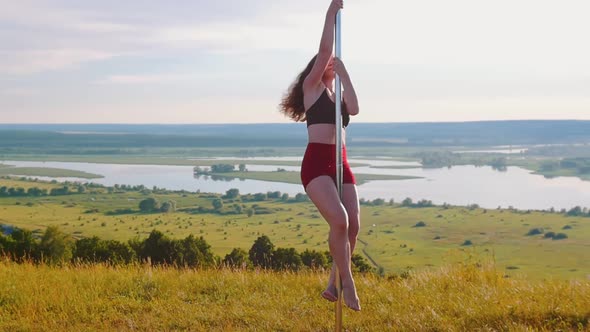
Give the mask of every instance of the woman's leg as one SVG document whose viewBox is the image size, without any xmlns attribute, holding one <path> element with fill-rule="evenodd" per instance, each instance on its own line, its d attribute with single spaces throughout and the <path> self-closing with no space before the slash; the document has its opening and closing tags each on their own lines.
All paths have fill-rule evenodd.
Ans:
<svg viewBox="0 0 590 332">
<path fill-rule="evenodd" d="M 342 202 L 348 215 L 348 237 L 350 246 L 351 258 L 355 248 L 360 227 L 360 210 L 356 184 L 344 183 L 342 189 Z M 331 301 L 335 301 L 337 291 L 335 285 L 335 265 L 333 264 L 327 288 L 326 289 L 323 294 L 325 298 Z"/>
<path fill-rule="evenodd" d="M 354 282 L 351 271 L 351 250 L 349 239 L 349 219 L 346 210 L 339 197 L 337 189 L 331 177 L 327 176 L 319 176 L 311 181 L 306 188 L 306 192 L 319 211 L 326 220 L 330 226 L 329 239 L 329 248 L 334 261 L 339 268 L 342 281 L 343 293 L 345 304 L 350 308 L 354 310 L 360 310 L 360 306 Z"/>
<path fill-rule="evenodd" d="M 348 234 L 351 250 L 351 257 L 356 245 L 358 235 L 360 228 L 360 209 L 356 185 L 354 184 L 344 183 L 342 189 L 342 202 L 346 210 L 348 215 L 349 225 Z"/>
</svg>

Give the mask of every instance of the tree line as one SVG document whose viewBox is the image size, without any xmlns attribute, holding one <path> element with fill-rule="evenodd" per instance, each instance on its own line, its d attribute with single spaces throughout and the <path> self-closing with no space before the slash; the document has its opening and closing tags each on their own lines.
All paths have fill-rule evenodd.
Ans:
<svg viewBox="0 0 590 332">
<path fill-rule="evenodd" d="M 541 171 L 557 171 L 561 169 L 569 170 L 573 171 L 577 174 L 590 174 L 590 158 L 564 158 L 566 159 L 555 161 L 546 161 L 541 164 Z"/>
<path fill-rule="evenodd" d="M 469 156 L 459 153 L 454 153 L 450 151 L 428 151 L 426 152 L 421 152 L 414 154 L 414 156 L 421 159 L 422 166 L 428 168 L 436 168 L 449 167 L 457 165 L 468 165 L 483 166 L 487 165 L 498 171 L 507 171 L 507 161 L 506 157 L 486 156 Z"/>
<path fill-rule="evenodd" d="M 0 197 L 30 197 L 53 196 L 77 194 L 82 194 L 87 193 L 95 189 L 105 190 L 109 193 L 126 192 L 140 192 L 145 194 L 154 193 L 170 193 L 167 190 L 158 188 L 154 186 L 151 190 L 143 185 L 122 185 L 116 184 L 110 187 L 106 187 L 102 184 L 90 183 L 82 183 L 66 181 L 62 183 L 59 187 L 49 189 L 36 187 L 31 187 L 27 189 L 20 187 L 16 187 L 0 186 Z M 35 179 L 32 180 L 25 177 L 21 177 L 20 180 L 27 180 L 33 182 L 39 182 Z M 53 180 L 48 183 L 56 184 L 59 183 L 55 180 Z M 4 179 L 11 179 L 11 176 L 3 176 Z"/>
<path fill-rule="evenodd" d="M 66 186 L 61 187 L 57 188 L 53 188 L 50 190 L 43 188 L 33 187 L 26 189 L 19 187 L 12 187 L 2 186 L 0 189 L 0 197 L 30 197 L 51 196 L 66 195 L 76 193 L 84 193 L 85 191 L 84 186 L 78 186 L 75 191 Z"/>
<path fill-rule="evenodd" d="M 248 252 L 240 248 L 235 248 L 223 258 L 214 254 L 210 246 L 203 237 L 196 237 L 192 234 L 183 239 L 172 239 L 156 229 L 152 230 L 148 237 L 142 240 L 136 237 L 126 242 L 114 240 L 105 240 L 95 237 L 76 239 L 63 232 L 56 226 L 49 226 L 41 236 L 37 237 L 29 230 L 0 226 L 0 254 L 17 262 L 30 261 L 41 264 L 90 263 L 104 263 L 116 265 L 131 264 L 139 262 L 148 262 L 152 265 L 162 265 L 178 267 L 203 268 L 214 268 L 224 266 L 235 268 L 255 268 L 297 271 L 305 268 L 318 269 L 329 269 L 332 263 L 329 252 L 320 252 L 313 250 L 306 250 L 300 254 L 295 248 L 276 248 L 269 238 L 264 235 L 257 238 Z M 354 269 L 360 272 L 371 272 L 374 268 L 361 256 L 355 254 L 352 258 Z"/>
<path fill-rule="evenodd" d="M 193 168 L 194 174 L 205 174 L 205 175 L 213 173 L 227 173 L 234 172 L 235 170 L 235 165 L 231 164 L 214 164 L 209 168 L 205 168 L 207 167 L 201 168 L 200 166 L 196 166 Z M 246 172 L 247 170 L 246 165 L 242 163 L 238 165 L 238 171 L 241 172 Z"/>
</svg>

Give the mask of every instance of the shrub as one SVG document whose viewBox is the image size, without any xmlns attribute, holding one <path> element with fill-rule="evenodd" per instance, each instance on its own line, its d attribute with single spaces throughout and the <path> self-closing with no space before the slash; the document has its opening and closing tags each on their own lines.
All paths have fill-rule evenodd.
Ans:
<svg viewBox="0 0 590 332">
<path fill-rule="evenodd" d="M 272 265 L 275 270 L 291 270 L 296 271 L 300 269 L 303 265 L 301 257 L 297 251 L 293 248 L 278 248 L 272 252 Z"/>
<path fill-rule="evenodd" d="M 231 253 L 227 254 L 223 260 L 223 263 L 227 266 L 234 268 L 243 268 L 251 266 L 251 263 L 248 256 L 248 253 L 242 249 L 238 248 L 234 248 Z"/>
<path fill-rule="evenodd" d="M 159 209 L 160 207 L 159 203 L 156 198 L 151 197 L 140 201 L 139 206 L 140 211 L 145 212 L 152 212 Z"/>
<path fill-rule="evenodd" d="M 328 268 L 329 266 L 328 258 L 326 256 L 323 252 L 319 252 L 314 250 L 311 251 L 307 249 L 301 254 L 302 263 L 306 266 L 313 269 L 320 268 Z"/>
<path fill-rule="evenodd" d="M 64 233 L 56 226 L 49 226 L 45 231 L 39 243 L 39 249 L 45 262 L 52 264 L 70 261 L 72 253 L 73 242 L 70 236 Z"/>
<path fill-rule="evenodd" d="M 214 199 L 212 202 L 213 208 L 216 210 L 221 210 L 223 207 L 223 201 L 220 199 Z"/>
<path fill-rule="evenodd" d="M 161 204 L 160 211 L 165 213 L 169 213 L 177 211 L 176 210 L 176 203 L 173 201 L 168 201 Z"/>
<path fill-rule="evenodd" d="M 270 240 L 267 236 L 263 235 L 258 238 L 253 245 L 249 251 L 249 257 L 252 262 L 254 266 L 259 267 L 266 268 L 270 268 L 271 266 L 273 256 L 274 246 Z"/>
<path fill-rule="evenodd" d="M 353 271 L 364 272 L 372 272 L 373 268 L 367 261 L 364 257 L 358 254 L 353 254 L 351 258 Z"/>
<path fill-rule="evenodd" d="M 529 236 L 537 235 L 545 233 L 543 228 L 534 228 L 530 230 L 529 231 L 526 235 Z"/>
</svg>

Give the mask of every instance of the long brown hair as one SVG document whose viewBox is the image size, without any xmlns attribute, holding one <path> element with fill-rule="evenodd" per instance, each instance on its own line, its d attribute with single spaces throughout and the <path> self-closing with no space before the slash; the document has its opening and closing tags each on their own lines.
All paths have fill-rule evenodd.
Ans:
<svg viewBox="0 0 590 332">
<path fill-rule="evenodd" d="M 291 85 L 281 101 L 279 108 L 280 112 L 289 117 L 293 120 L 298 122 L 302 122 L 306 120 L 305 115 L 304 101 L 303 84 L 304 80 L 311 71 L 318 55 L 316 54 L 309 62 L 304 70 L 300 73 L 295 81 Z"/>
</svg>

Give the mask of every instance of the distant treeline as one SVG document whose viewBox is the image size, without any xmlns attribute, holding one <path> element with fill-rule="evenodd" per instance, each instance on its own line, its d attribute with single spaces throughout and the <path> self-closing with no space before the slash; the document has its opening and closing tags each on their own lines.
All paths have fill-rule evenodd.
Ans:
<svg viewBox="0 0 590 332">
<path fill-rule="evenodd" d="M 53 196 L 76 194 L 82 194 L 86 193 L 90 190 L 100 188 L 105 190 L 109 193 L 125 191 L 138 191 L 144 193 L 150 193 L 159 189 L 155 187 L 151 190 L 142 185 L 135 186 L 129 185 L 117 185 L 110 187 L 105 187 L 104 185 L 92 183 L 80 183 L 67 181 L 62 183 L 64 185 L 57 188 L 48 189 L 36 187 L 31 187 L 27 189 L 20 187 L 16 187 L 0 186 L 0 197 L 30 197 Z M 0 179 L 4 178 L 9 179 L 12 177 L 3 175 Z M 51 183 L 58 184 L 56 180 L 49 182 Z M 33 178 L 32 182 L 40 182 Z"/>
<path fill-rule="evenodd" d="M 420 152 L 415 154 L 414 156 L 421 159 L 421 163 L 423 167 L 432 168 L 450 167 L 456 165 L 469 165 L 482 166 L 486 165 L 490 166 L 494 169 L 501 171 L 505 171 L 507 168 L 507 161 L 506 157 L 488 156 L 483 155 L 475 157 L 473 156 L 469 156 L 459 153 L 455 153 L 448 151 L 438 152 L 440 151 L 432 151 L 428 152 Z"/>
<path fill-rule="evenodd" d="M 31 231 L 0 225 L 0 254 L 18 262 L 28 261 L 50 264 L 77 263 L 106 263 L 115 265 L 148 262 L 154 265 L 197 268 L 211 268 L 225 266 L 236 268 L 259 268 L 279 270 L 300 270 L 304 268 L 327 269 L 332 265 L 330 253 L 306 250 L 300 254 L 295 248 L 276 248 L 267 236 L 259 236 L 248 252 L 236 247 L 222 259 L 211 251 L 211 247 L 203 238 L 190 235 L 183 239 L 172 239 L 155 229 L 144 239 L 135 238 L 125 242 L 113 240 L 103 240 L 97 237 L 85 238 L 75 240 L 55 226 L 48 227 L 38 240 Z M 361 255 L 354 255 L 352 260 L 355 271 L 369 272 L 374 270 Z M 9 234 L 3 236 L 2 231 Z"/>
<path fill-rule="evenodd" d="M 567 158 L 557 161 L 548 161 L 541 164 L 541 171 L 546 171 L 550 172 L 554 171 L 558 171 L 562 169 L 571 170 L 580 175 L 586 174 L 590 174 L 590 158 Z"/>
<path fill-rule="evenodd" d="M 231 164 L 226 164 L 220 163 L 222 164 L 215 164 L 210 166 L 210 168 L 202 168 L 199 166 L 195 166 L 193 169 L 194 174 L 199 175 L 205 174 L 205 175 L 213 173 L 227 173 L 234 172 L 235 170 L 235 165 Z M 246 166 L 245 164 L 241 163 L 238 166 L 238 170 L 239 172 L 243 172 L 247 171 Z"/>
<path fill-rule="evenodd" d="M 32 151 L 49 154 L 129 154 L 129 148 L 175 148 L 232 147 L 300 147 L 306 145 L 307 139 L 304 123 L 286 123 L 279 124 L 174 125 L 0 125 L 0 154 L 20 154 Z M 556 120 L 535 120 L 533 121 L 501 121 L 441 123 L 354 123 L 346 129 L 349 133 L 347 137 L 348 143 L 358 147 L 391 146 L 460 146 L 573 143 L 590 141 L 590 121 Z"/>
<path fill-rule="evenodd" d="M 0 197 L 27 197 L 52 196 L 65 195 L 69 194 L 78 193 L 85 193 L 85 186 L 77 186 L 77 191 L 72 191 L 68 186 L 64 186 L 60 188 L 53 188 L 49 190 L 43 188 L 33 187 L 26 189 L 19 187 L 12 187 L 2 186 L 0 189 Z"/>
<path fill-rule="evenodd" d="M 590 141 L 586 140 L 586 144 L 573 144 L 567 145 L 561 144 L 542 146 L 531 147 L 523 154 L 528 155 L 535 155 L 551 157 L 577 158 L 582 157 L 586 157 L 590 156 Z"/>
</svg>

